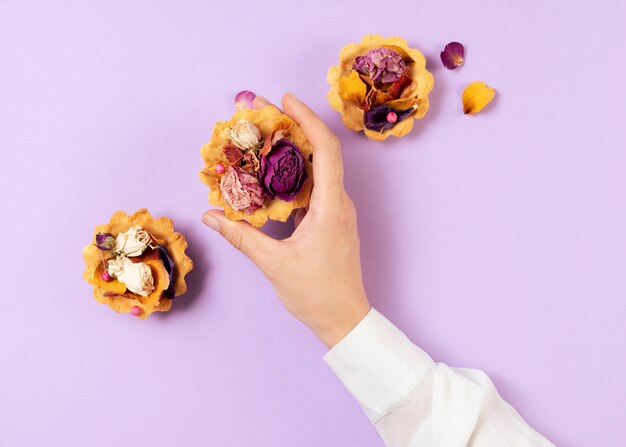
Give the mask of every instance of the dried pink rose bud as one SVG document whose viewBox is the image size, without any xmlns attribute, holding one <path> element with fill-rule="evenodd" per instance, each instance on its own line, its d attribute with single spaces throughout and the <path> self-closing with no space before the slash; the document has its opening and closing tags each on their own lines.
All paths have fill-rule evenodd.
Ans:
<svg viewBox="0 0 626 447">
<path fill-rule="evenodd" d="M 462 44 L 457 42 L 450 42 L 445 46 L 444 51 L 441 52 L 441 59 L 444 66 L 450 70 L 454 70 L 463 63 L 464 57 L 464 48 Z"/>
<path fill-rule="evenodd" d="M 130 313 L 134 316 L 138 316 L 142 314 L 142 310 L 141 308 L 137 306 L 133 306 L 130 310 Z"/>
<path fill-rule="evenodd" d="M 220 175 L 224 173 L 225 171 L 225 166 L 221 163 L 219 163 L 215 165 L 214 170 L 216 174 Z"/>
<path fill-rule="evenodd" d="M 253 102 L 256 97 L 255 93 L 245 90 L 236 94 L 235 99 L 235 105 L 236 109 L 253 108 Z"/>
<path fill-rule="evenodd" d="M 112 280 L 112 278 L 110 274 L 106 271 L 104 271 L 101 275 L 101 279 L 106 282 L 108 282 Z"/>
<path fill-rule="evenodd" d="M 263 206 L 265 195 L 257 177 L 248 173 L 239 167 L 230 166 L 220 180 L 220 189 L 223 199 L 229 206 L 235 210 L 241 210 L 248 214 L 252 214 L 257 209 Z"/>
</svg>

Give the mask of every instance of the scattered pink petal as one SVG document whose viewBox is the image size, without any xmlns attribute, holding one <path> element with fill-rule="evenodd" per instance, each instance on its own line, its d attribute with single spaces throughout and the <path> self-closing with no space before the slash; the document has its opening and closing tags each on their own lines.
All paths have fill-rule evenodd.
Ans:
<svg viewBox="0 0 626 447">
<path fill-rule="evenodd" d="M 253 102 L 256 97 L 255 93 L 245 90 L 239 92 L 235 97 L 235 105 L 237 109 L 248 108 L 253 108 Z"/>
<path fill-rule="evenodd" d="M 462 44 L 457 42 L 450 42 L 445 46 L 444 51 L 441 52 L 441 59 L 444 66 L 450 70 L 454 70 L 463 63 L 464 57 L 464 48 Z"/>
</svg>

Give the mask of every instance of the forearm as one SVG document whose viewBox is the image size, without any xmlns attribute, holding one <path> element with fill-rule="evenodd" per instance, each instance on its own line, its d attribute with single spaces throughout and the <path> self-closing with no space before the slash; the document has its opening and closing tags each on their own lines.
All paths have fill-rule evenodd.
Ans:
<svg viewBox="0 0 626 447">
<path fill-rule="evenodd" d="M 368 315 L 341 341 L 324 358 L 357 400 L 389 446 L 462 446 L 489 447 L 497 445 L 526 446 L 552 446 L 549 442 L 527 425 L 514 409 L 501 399 L 488 377 L 481 371 L 449 368 L 446 364 L 434 363 L 430 356 L 412 343 L 404 334 L 373 308 Z"/>
</svg>

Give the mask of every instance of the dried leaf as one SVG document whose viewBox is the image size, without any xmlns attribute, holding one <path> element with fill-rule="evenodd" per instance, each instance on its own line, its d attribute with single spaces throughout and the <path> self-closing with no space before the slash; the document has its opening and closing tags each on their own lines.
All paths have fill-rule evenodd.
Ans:
<svg viewBox="0 0 626 447">
<path fill-rule="evenodd" d="M 272 130 L 268 138 L 266 138 L 263 146 L 260 152 L 260 156 L 267 156 L 271 150 L 273 146 L 279 139 L 284 138 L 288 136 L 289 130 L 292 124 L 292 120 L 285 115 L 285 118 L 279 117 L 272 125 Z"/>
<path fill-rule="evenodd" d="M 367 87 L 357 71 L 352 70 L 349 76 L 341 78 L 339 82 L 339 92 L 342 98 L 355 104 L 360 105 L 364 103 L 365 98 L 367 91 Z"/>
<path fill-rule="evenodd" d="M 239 162 L 243 156 L 243 152 L 240 149 L 233 145 L 229 143 L 224 147 L 223 152 L 226 158 L 231 164 L 235 164 Z"/>
<path fill-rule="evenodd" d="M 244 155 L 242 161 L 242 165 L 241 167 L 249 173 L 254 173 L 259 171 L 260 167 L 260 162 L 254 150 L 248 150 Z"/>
<path fill-rule="evenodd" d="M 393 99 L 400 97 L 402 93 L 413 81 L 407 76 L 403 75 L 400 79 L 394 82 L 389 88 L 387 92 Z"/>
<path fill-rule="evenodd" d="M 479 112 L 492 101 L 495 95 L 495 89 L 490 87 L 482 81 L 475 81 L 468 85 L 465 89 L 462 95 L 463 107 L 464 114 L 474 114 Z"/>
</svg>

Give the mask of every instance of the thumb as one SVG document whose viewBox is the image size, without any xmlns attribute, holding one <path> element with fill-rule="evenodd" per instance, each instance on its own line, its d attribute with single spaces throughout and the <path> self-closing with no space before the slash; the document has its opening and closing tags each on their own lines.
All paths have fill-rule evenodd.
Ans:
<svg viewBox="0 0 626 447">
<path fill-rule="evenodd" d="M 214 230 L 218 232 L 229 242 L 257 265 L 261 268 L 264 262 L 269 258 L 269 254 L 277 248 L 278 241 L 268 236 L 256 228 L 244 221 L 233 221 L 227 218 L 222 210 L 209 210 L 202 217 L 202 222 Z"/>
</svg>

